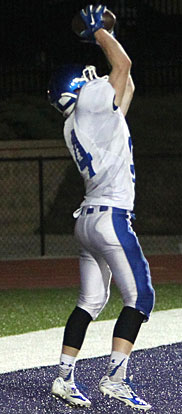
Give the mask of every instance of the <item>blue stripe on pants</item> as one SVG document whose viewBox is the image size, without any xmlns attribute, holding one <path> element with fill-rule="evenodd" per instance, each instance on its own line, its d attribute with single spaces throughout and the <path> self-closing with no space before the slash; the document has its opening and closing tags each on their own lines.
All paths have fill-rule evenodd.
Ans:
<svg viewBox="0 0 182 414">
<path fill-rule="evenodd" d="M 113 213 L 112 216 L 113 226 L 119 241 L 124 251 L 134 276 L 136 284 L 138 295 L 136 303 L 136 309 L 140 310 L 146 315 L 148 320 L 151 311 L 154 305 L 154 290 L 151 283 L 151 278 L 149 266 L 148 262 L 144 256 L 138 240 L 131 226 L 130 220 L 127 215 L 123 215 L 118 213 Z"/>
</svg>

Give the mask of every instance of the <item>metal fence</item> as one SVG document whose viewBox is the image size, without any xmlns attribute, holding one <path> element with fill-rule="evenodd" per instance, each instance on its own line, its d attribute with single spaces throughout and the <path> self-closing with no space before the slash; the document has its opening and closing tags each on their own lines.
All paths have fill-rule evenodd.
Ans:
<svg viewBox="0 0 182 414">
<path fill-rule="evenodd" d="M 46 256 L 73 256 L 78 255 L 78 247 L 73 236 L 74 220 L 72 216 L 74 209 L 78 208 L 83 196 L 83 183 L 70 157 L 58 157 L 50 158 L 35 157 L 31 158 L 6 158 L 0 159 L 0 226 L 1 230 L 0 243 L 0 259 L 6 259 Z M 158 154 L 154 156 L 138 156 L 135 161 L 137 177 L 136 196 L 136 206 L 135 210 L 137 220 L 133 223 L 140 240 L 145 254 L 182 253 L 182 215 L 180 207 L 182 203 L 181 179 L 179 171 L 179 166 L 182 160 L 182 155 L 168 156 Z"/>
<path fill-rule="evenodd" d="M 1 98 L 20 92 L 29 92 L 44 95 L 46 90 L 51 71 L 64 62 L 89 63 L 95 64 L 102 73 L 108 69 L 102 54 L 96 46 L 81 43 L 71 31 L 71 21 L 74 13 L 87 4 L 89 0 L 34 0 L 30 2 L 23 0 L 0 0 L 0 42 L 1 52 L 0 75 L 0 86 Z M 107 6 L 117 15 L 116 33 L 117 37 L 123 44 L 133 61 L 133 74 L 137 88 L 142 93 L 160 88 L 164 93 L 169 91 L 173 92 L 179 89 L 182 85 L 181 27 L 182 21 L 182 0 L 107 0 Z M 93 0 L 93 4 L 98 2 Z"/>
</svg>

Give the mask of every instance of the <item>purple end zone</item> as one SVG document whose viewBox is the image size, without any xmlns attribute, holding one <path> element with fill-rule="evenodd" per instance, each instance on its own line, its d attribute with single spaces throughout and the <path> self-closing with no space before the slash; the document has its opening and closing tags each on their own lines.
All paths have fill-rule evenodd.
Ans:
<svg viewBox="0 0 182 414">
<path fill-rule="evenodd" d="M 0 414 L 69 414 L 110 414 L 123 414 L 121 413 L 129 414 L 134 412 L 131 408 L 127 407 L 119 401 L 105 397 L 98 391 L 98 383 L 100 379 L 105 373 L 109 359 L 109 356 L 102 357 L 78 361 L 76 365 L 75 378 L 83 393 L 85 392 L 92 403 L 91 408 L 72 408 L 66 405 L 64 401 L 54 399 L 50 392 L 52 383 L 58 374 L 58 366 L 51 366 L 24 370 L 0 375 Z M 182 414 L 182 343 L 133 352 L 129 362 L 128 375 L 133 374 L 135 387 L 137 394 L 151 404 L 152 408 L 148 413 L 155 414 Z"/>
</svg>

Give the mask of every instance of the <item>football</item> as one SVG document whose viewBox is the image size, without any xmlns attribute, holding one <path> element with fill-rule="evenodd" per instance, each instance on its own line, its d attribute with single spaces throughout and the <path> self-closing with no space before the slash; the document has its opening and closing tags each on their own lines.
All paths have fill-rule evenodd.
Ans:
<svg viewBox="0 0 182 414">
<path fill-rule="evenodd" d="M 104 29 L 108 31 L 108 32 L 112 32 L 113 31 L 116 20 L 116 16 L 109 10 L 107 8 L 103 15 Z M 84 22 L 79 12 L 73 17 L 72 22 L 72 29 L 75 34 L 79 36 L 84 31 L 86 27 Z"/>
</svg>

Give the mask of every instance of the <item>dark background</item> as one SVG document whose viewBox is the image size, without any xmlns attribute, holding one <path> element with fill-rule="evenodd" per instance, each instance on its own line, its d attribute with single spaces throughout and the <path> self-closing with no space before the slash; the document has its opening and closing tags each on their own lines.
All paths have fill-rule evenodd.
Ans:
<svg viewBox="0 0 182 414">
<path fill-rule="evenodd" d="M 19 87 L 19 92 L 31 91 L 44 94 L 46 89 L 46 83 L 49 78 L 51 70 L 63 63 L 67 62 L 90 63 L 95 64 L 100 72 L 104 73 L 108 68 L 100 48 L 88 44 L 80 43 L 71 30 L 71 20 L 76 11 L 85 6 L 89 2 L 82 0 L 68 0 L 64 1 L 58 0 L 0 0 L 1 11 L 0 16 L 0 25 L 1 29 L 0 38 L 1 60 L 1 97 L 17 91 L 15 86 Z M 156 89 L 159 85 L 163 91 L 177 91 L 181 86 L 181 66 L 182 62 L 181 47 L 182 7 L 181 0 L 164 0 L 160 1 L 144 0 L 107 0 L 107 6 L 117 15 L 116 34 L 117 38 L 121 41 L 133 61 L 133 75 L 139 92 L 143 93 L 147 89 Z M 145 78 L 150 71 L 150 82 Z M 15 79 L 15 71 L 19 77 L 19 81 Z M 41 75 L 41 79 L 37 78 Z"/>
<path fill-rule="evenodd" d="M 122 44 L 132 60 L 132 74 L 136 88 L 135 96 L 127 116 L 134 144 L 134 154 L 137 178 L 135 211 L 137 218 L 134 227 L 139 234 L 150 235 L 182 235 L 182 215 L 181 211 L 182 197 L 182 118 L 181 114 L 182 102 L 182 50 L 181 46 L 182 30 L 182 0 L 107 0 L 107 7 L 118 16 L 115 29 L 116 37 Z M 0 142 L 28 140 L 62 140 L 62 121 L 59 114 L 48 105 L 46 94 L 47 84 L 52 72 L 63 63 L 72 63 L 95 64 L 99 76 L 109 72 L 109 67 L 103 54 L 98 46 L 82 43 L 71 30 L 71 23 L 73 15 L 89 2 L 80 0 L 0 0 L 0 48 L 1 52 L 0 67 Z M 73 230 L 74 222 L 71 212 L 78 207 L 83 195 L 83 184 L 72 162 L 66 169 L 63 180 L 58 187 L 57 194 L 44 211 L 43 223 L 44 231 L 48 234 L 70 234 Z M 22 164 L 22 176 L 26 184 L 26 170 Z M 57 180 L 58 170 L 53 169 L 52 174 Z M 34 233 L 40 232 L 40 228 L 35 226 Z M 12 179 L 16 180 L 16 173 L 12 172 Z M 6 204 L 4 210 L 4 220 L 7 213 Z M 18 200 L 21 206 L 21 194 Z M 60 169 L 64 168 L 60 161 Z M 45 190 L 49 187 L 45 182 Z M 9 184 L 7 180 L 7 193 Z"/>
</svg>

